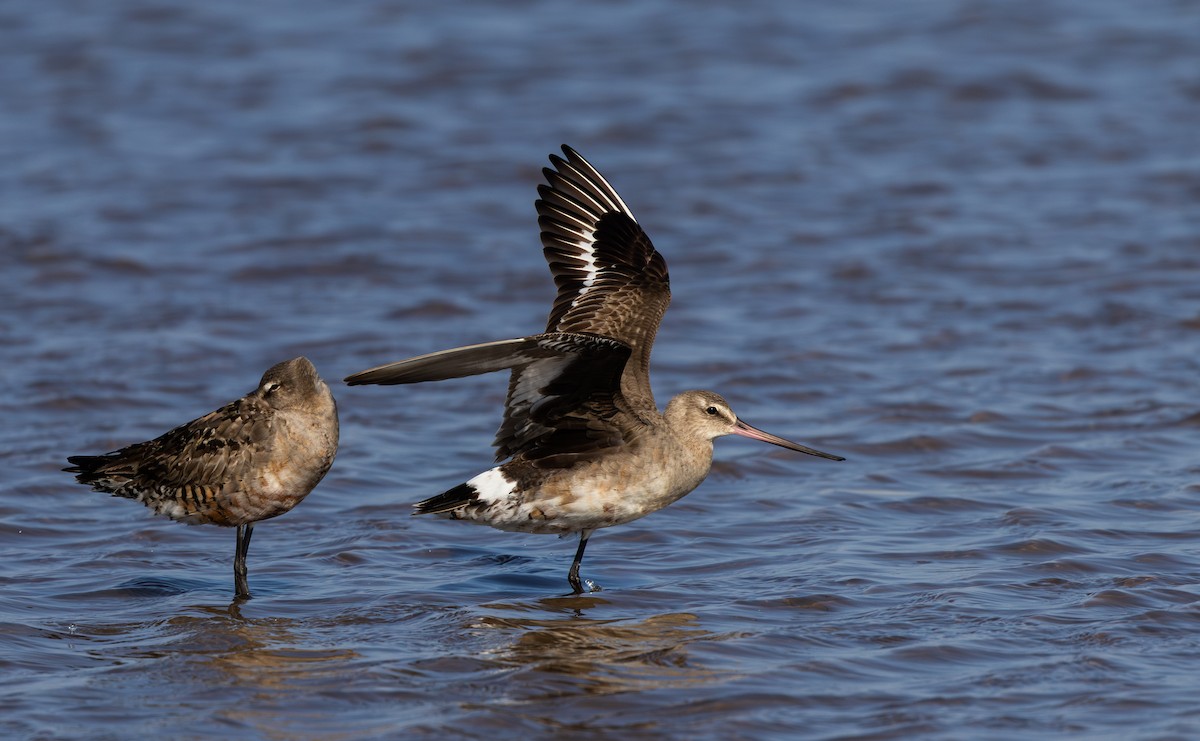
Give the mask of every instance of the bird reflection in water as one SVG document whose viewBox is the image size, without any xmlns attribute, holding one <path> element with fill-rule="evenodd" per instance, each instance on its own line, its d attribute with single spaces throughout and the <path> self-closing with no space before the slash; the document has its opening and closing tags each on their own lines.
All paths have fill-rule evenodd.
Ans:
<svg viewBox="0 0 1200 741">
<path fill-rule="evenodd" d="M 688 649 L 694 643 L 725 640 L 725 636 L 704 629 L 698 616 L 690 613 L 665 613 L 637 620 L 587 618 L 587 611 L 608 606 L 609 601 L 594 595 L 545 598 L 526 604 L 494 604 L 484 607 L 498 613 L 484 616 L 471 626 L 478 633 L 496 630 L 512 633 L 515 639 L 485 653 L 488 659 L 520 669 L 525 677 L 505 684 L 525 696 L 507 698 L 515 702 L 529 702 L 568 695 L 602 695 L 709 684 L 727 679 L 727 673 L 698 665 Z M 521 613 L 541 615 L 560 613 L 562 619 L 523 617 Z"/>
<path fill-rule="evenodd" d="M 339 738 L 343 729 L 329 706 L 316 703 L 306 707 L 296 707 L 296 693 L 335 693 L 347 689 L 347 676 L 355 674 L 352 665 L 364 659 L 357 651 L 339 647 L 317 648 L 307 634 L 312 628 L 304 622 L 275 617 L 247 618 L 242 614 L 242 600 L 234 600 L 228 607 L 196 606 L 199 613 L 171 619 L 172 627 L 189 636 L 175 653 L 189 654 L 189 672 L 193 686 L 205 685 L 210 693 L 227 695 L 231 699 L 213 713 L 217 718 L 236 727 L 255 729 L 264 737 L 309 737 L 316 732 L 324 738 Z M 245 697 L 249 691 L 259 699 L 253 703 L 232 700 Z"/>
</svg>

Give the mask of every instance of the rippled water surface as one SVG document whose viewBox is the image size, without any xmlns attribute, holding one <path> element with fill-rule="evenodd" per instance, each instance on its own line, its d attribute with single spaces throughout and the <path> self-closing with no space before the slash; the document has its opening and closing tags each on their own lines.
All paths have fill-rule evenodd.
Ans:
<svg viewBox="0 0 1200 741">
<path fill-rule="evenodd" d="M 0 329 L 0 462 L 0 732 L 7 738 L 625 738 L 1200 738 L 1200 7 L 1191 0 L 1109 0 L 675 4 L 667 2 L 455 4 L 392 2 L 107 2 L 10 0 L 0 8 Z M 654 379 L 660 403 L 685 388 L 715 388 L 751 423 L 849 458 L 837 464 L 738 439 L 719 440 L 714 474 L 696 492 L 661 513 L 593 537 L 583 570 L 603 591 L 563 597 L 574 542 L 409 516 L 410 505 L 486 468 L 506 382 L 500 375 L 401 389 L 334 385 L 342 417 L 342 450 L 328 478 L 297 510 L 258 527 L 249 561 L 254 600 L 231 606 L 233 531 L 173 524 L 133 503 L 86 491 L 60 470 L 68 454 L 97 453 L 154 436 L 250 390 L 269 364 L 304 353 L 330 381 L 389 359 L 541 329 L 554 290 L 540 253 L 532 201 L 545 157 L 563 141 L 578 148 L 614 182 L 670 264 L 675 298 L 655 348 Z"/>
</svg>

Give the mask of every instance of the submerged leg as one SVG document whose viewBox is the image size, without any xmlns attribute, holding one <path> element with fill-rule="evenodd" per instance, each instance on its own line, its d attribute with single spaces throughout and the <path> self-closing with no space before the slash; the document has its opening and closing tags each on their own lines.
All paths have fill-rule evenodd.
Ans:
<svg viewBox="0 0 1200 741">
<path fill-rule="evenodd" d="M 588 530 L 581 531 L 579 544 L 572 564 L 569 571 L 568 580 L 575 594 L 580 594 L 584 592 L 579 575 L 580 566 L 587 543 L 592 531 Z"/>
<path fill-rule="evenodd" d="M 253 531 L 253 523 L 237 526 L 237 540 L 234 563 L 235 591 L 235 599 L 249 599 L 251 595 L 248 587 L 246 559 Z"/>
</svg>

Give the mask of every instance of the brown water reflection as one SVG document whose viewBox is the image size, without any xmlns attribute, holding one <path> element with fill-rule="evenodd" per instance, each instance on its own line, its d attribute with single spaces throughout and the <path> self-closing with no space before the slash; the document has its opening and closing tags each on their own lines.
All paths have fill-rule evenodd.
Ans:
<svg viewBox="0 0 1200 741">
<path fill-rule="evenodd" d="M 194 647 L 198 668 L 210 670 L 222 677 L 222 683 L 241 685 L 262 690 L 276 690 L 335 681 L 347 662 L 361 657 L 355 651 L 343 648 L 317 649 L 297 649 L 303 642 L 294 630 L 294 622 L 286 619 L 247 619 L 242 616 L 240 603 L 232 602 L 224 612 L 217 608 L 201 607 L 197 609 L 209 616 L 179 618 L 171 621 L 172 626 L 204 639 Z"/>
<path fill-rule="evenodd" d="M 591 619 L 584 616 L 588 608 L 608 603 L 598 597 L 564 597 L 541 600 L 531 605 L 496 604 L 481 606 L 481 610 L 517 611 L 541 615 L 570 611 L 572 615 L 557 619 L 499 614 L 482 616 L 471 628 L 483 631 L 499 630 L 515 634 L 511 641 L 487 652 L 486 657 L 520 669 L 529 674 L 518 686 L 523 693 L 510 698 L 514 701 L 540 701 L 573 694 L 609 695 L 658 688 L 682 688 L 709 684 L 720 680 L 726 675 L 696 664 L 689 656 L 689 646 L 696 642 L 721 640 L 720 636 L 702 628 L 698 617 L 690 613 L 666 613 L 637 620 Z"/>
<path fill-rule="evenodd" d="M 327 704 L 297 708 L 296 697 L 335 697 L 347 686 L 346 677 L 363 658 L 354 650 L 342 647 L 317 647 L 312 643 L 312 628 L 290 619 L 244 617 L 238 602 L 225 606 L 196 605 L 165 621 L 71 626 L 65 637 L 69 651 L 85 654 L 95 662 L 91 680 L 76 686 L 72 715 L 84 723 L 118 724 L 134 729 L 134 737 L 157 728 L 170 729 L 168 735 L 201 733 L 201 729 L 229 728 L 264 738 L 358 738 L 363 728 L 356 723 L 342 724 Z"/>
</svg>

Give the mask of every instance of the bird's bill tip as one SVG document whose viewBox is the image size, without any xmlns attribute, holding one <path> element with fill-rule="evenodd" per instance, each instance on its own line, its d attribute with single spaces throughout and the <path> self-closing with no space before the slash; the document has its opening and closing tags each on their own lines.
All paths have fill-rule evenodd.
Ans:
<svg viewBox="0 0 1200 741">
<path fill-rule="evenodd" d="M 731 433 L 751 439 L 767 442 L 784 448 L 814 456 L 836 461 L 845 461 L 844 457 L 820 451 L 788 440 L 756 428 L 738 419 Z"/>
</svg>

